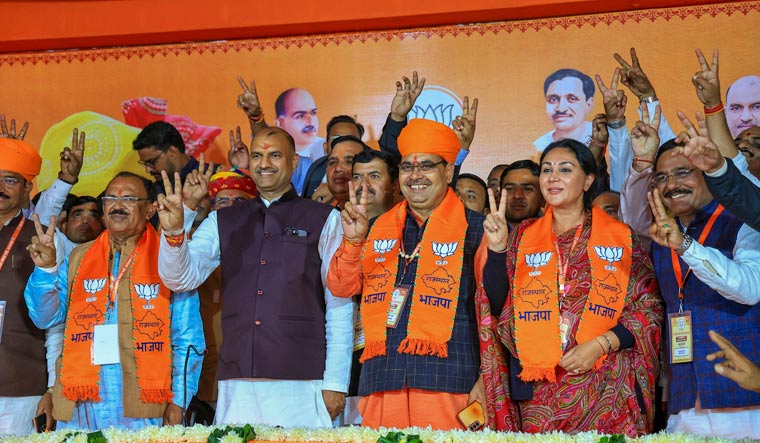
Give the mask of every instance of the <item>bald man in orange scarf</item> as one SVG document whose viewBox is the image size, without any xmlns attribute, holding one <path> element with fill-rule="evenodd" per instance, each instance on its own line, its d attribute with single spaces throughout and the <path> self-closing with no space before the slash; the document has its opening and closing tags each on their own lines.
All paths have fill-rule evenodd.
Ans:
<svg viewBox="0 0 760 443">
<path fill-rule="evenodd" d="M 398 143 L 401 154 L 399 181 L 405 200 L 371 222 L 367 220 L 365 209 L 353 192 L 342 214 L 344 239 L 330 266 L 327 284 L 336 296 L 348 297 L 361 294 L 361 314 L 364 337 L 363 365 L 359 383 L 360 409 L 365 427 L 389 427 L 430 426 L 434 429 L 464 429 L 456 414 L 473 400 L 481 398 L 475 315 L 473 298 L 476 282 L 480 280 L 486 250 L 480 247 L 483 234 L 483 216 L 466 208 L 449 187 L 454 174 L 454 164 L 460 144 L 453 130 L 444 124 L 422 119 L 412 119 L 400 134 Z"/>
</svg>

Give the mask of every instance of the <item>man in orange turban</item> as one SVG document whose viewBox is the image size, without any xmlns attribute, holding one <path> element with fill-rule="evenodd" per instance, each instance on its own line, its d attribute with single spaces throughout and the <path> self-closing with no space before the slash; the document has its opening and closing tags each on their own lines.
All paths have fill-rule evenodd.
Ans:
<svg viewBox="0 0 760 443">
<path fill-rule="evenodd" d="M 2 292 L 0 299 L 0 385 L 0 435 L 11 434 L 27 434 L 32 431 L 32 421 L 39 402 L 46 390 L 48 379 L 46 359 L 45 332 L 32 324 L 24 298 L 24 287 L 35 266 L 26 250 L 35 234 L 34 224 L 27 221 L 22 212 L 32 185 L 31 181 L 40 172 L 41 158 L 32 146 L 20 140 L 0 138 L 0 251 L 6 251 L 0 254 L 0 285 Z"/>
<path fill-rule="evenodd" d="M 485 248 L 480 248 L 483 232 L 483 216 L 466 208 L 449 186 L 454 175 L 454 164 L 460 149 L 460 142 L 454 131 L 446 125 L 424 119 L 412 119 L 398 137 L 398 146 L 402 157 L 399 167 L 399 183 L 405 200 L 377 218 L 370 228 L 362 203 L 352 194 L 342 214 L 344 239 L 329 268 L 328 286 L 335 296 L 346 297 L 361 294 L 361 314 L 364 337 L 363 365 L 359 383 L 360 409 L 365 427 L 389 427 L 430 426 L 434 429 L 464 429 L 456 414 L 475 399 L 483 399 L 480 381 L 475 312 L 472 308 L 476 282 L 480 278 L 485 257 Z"/>
</svg>

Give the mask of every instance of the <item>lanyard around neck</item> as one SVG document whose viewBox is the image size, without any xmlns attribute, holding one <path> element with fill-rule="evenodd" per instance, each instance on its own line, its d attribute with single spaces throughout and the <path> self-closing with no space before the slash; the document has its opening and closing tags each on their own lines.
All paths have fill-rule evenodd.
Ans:
<svg viewBox="0 0 760 443">
<path fill-rule="evenodd" d="M 0 272 L 3 268 L 5 263 L 6 262 L 11 250 L 17 239 L 27 219 L 21 214 L 21 219 L 18 224 L 11 237 L 3 253 L 0 257 Z"/>
<path fill-rule="evenodd" d="M 690 267 L 684 275 L 679 258 L 675 251 L 671 248 L 671 260 L 676 282 L 678 286 L 679 308 L 679 312 L 683 312 L 683 306 L 684 294 L 683 290 L 685 282 L 691 271 Z M 723 205 L 718 205 L 708 220 L 699 237 L 698 243 L 703 244 L 714 226 L 717 219 L 724 209 Z"/>
</svg>

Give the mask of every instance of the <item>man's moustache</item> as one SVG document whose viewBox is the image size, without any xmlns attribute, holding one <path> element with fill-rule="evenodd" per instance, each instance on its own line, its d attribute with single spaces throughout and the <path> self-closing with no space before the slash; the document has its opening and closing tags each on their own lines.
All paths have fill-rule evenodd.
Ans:
<svg viewBox="0 0 760 443">
<path fill-rule="evenodd" d="M 119 209 L 115 209 L 111 211 L 110 210 L 109 215 L 124 215 L 126 216 L 130 214 L 127 211 Z"/>
<path fill-rule="evenodd" d="M 305 126 L 302 130 L 302 132 L 306 133 L 307 132 L 311 132 L 315 130 L 315 127 L 311 125 L 307 125 L 309 126 Z"/>
<path fill-rule="evenodd" d="M 677 194 L 688 194 L 692 193 L 692 191 L 687 189 L 675 189 L 673 190 L 667 191 L 663 193 L 663 197 L 670 198 L 672 195 Z"/>
<path fill-rule="evenodd" d="M 0 198 L 5 198 L 10 199 L 10 195 L 9 197 L 7 194 L 0 192 Z"/>
</svg>

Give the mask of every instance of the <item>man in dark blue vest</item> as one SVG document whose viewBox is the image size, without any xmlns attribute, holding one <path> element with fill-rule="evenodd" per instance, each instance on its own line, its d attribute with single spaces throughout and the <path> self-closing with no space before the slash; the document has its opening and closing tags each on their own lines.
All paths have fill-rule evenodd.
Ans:
<svg viewBox="0 0 760 443">
<path fill-rule="evenodd" d="M 664 350 L 670 366 L 668 431 L 690 433 L 733 438 L 760 438 L 760 394 L 746 391 L 716 373 L 707 355 L 715 350 L 707 332 L 713 330 L 726 337 L 752 361 L 760 361 L 760 343 L 757 339 L 760 318 L 760 234 L 743 223 L 714 200 L 707 187 L 701 171 L 685 156 L 674 139 L 661 146 L 655 158 L 652 179 L 654 188 L 649 197 L 655 221 L 649 232 L 653 241 L 652 260 L 669 318 Z"/>
<path fill-rule="evenodd" d="M 224 338 L 219 355 L 218 370 L 219 388 L 215 423 L 258 423 L 283 426 L 327 427 L 344 407 L 350 372 L 353 330 L 353 301 L 333 297 L 324 284 L 329 262 L 342 239 L 340 216 L 332 207 L 298 197 L 291 183 L 291 176 L 298 162 L 293 138 L 281 128 L 267 128 L 256 134 L 251 145 L 250 169 L 259 194 L 256 198 L 211 213 L 195 232 L 191 241 L 186 241 L 183 229 L 182 195 L 178 189 L 160 198 L 160 215 L 163 232 L 159 257 L 159 273 L 168 288 L 197 288 L 220 264 L 222 269 L 222 333 Z M 188 176 L 190 181 L 204 180 L 203 175 Z"/>
</svg>

